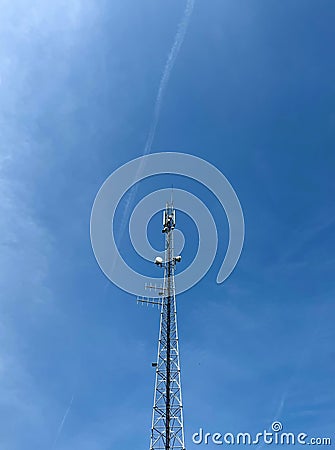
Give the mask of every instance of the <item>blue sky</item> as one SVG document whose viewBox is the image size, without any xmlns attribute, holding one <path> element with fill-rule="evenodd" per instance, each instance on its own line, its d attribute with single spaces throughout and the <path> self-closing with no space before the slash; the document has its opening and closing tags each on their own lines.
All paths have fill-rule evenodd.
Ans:
<svg viewBox="0 0 335 450">
<path fill-rule="evenodd" d="M 107 176 L 121 165 L 143 153 L 152 120 L 159 82 L 186 4 L 176 0 L 113 1 L 59 0 L 53 2 L 13 0 L 2 2 L 0 28 L 0 134 L 1 194 L 0 411 L 0 447 L 9 450 L 98 450 L 148 448 L 154 380 L 151 362 L 155 359 L 159 315 L 156 309 L 139 307 L 130 295 L 121 291 L 105 278 L 94 258 L 89 237 L 89 215 L 97 191 Z M 214 198 L 202 186 L 176 176 L 144 181 L 136 192 L 134 205 L 153 188 L 175 186 L 188 189 L 201 198 L 212 211 L 220 232 L 219 252 L 210 271 L 198 285 L 178 298 L 186 443 L 188 449 L 197 448 L 190 439 L 200 426 L 210 432 L 261 431 L 279 418 L 287 431 L 305 432 L 312 436 L 332 436 L 335 416 L 334 365 L 334 200 L 335 62 L 333 54 L 335 7 L 333 0 L 254 1 L 238 0 L 196 0 L 189 26 L 165 91 L 152 151 L 181 151 L 201 157 L 218 167 L 232 183 L 243 208 L 246 227 L 245 245 L 237 268 L 222 286 L 215 282 L 227 241 L 226 220 Z M 186 234 L 185 261 L 194 254 L 195 230 L 181 214 L 180 224 Z M 139 269 L 142 263 L 132 253 L 127 236 L 123 238 L 121 251 Z M 158 216 L 150 224 L 153 243 L 163 245 Z"/>
</svg>

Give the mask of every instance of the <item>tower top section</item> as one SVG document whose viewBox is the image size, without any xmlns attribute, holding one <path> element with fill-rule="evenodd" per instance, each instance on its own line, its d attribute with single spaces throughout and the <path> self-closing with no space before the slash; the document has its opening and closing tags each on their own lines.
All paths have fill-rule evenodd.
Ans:
<svg viewBox="0 0 335 450">
<path fill-rule="evenodd" d="M 181 262 L 181 255 L 175 256 L 174 257 L 173 239 L 173 231 L 175 227 L 176 221 L 176 213 L 172 201 L 167 203 L 166 202 L 166 207 L 163 213 L 163 228 L 161 232 L 166 233 L 165 243 L 165 262 L 162 257 L 158 256 L 155 259 L 155 264 L 160 267 L 164 267 L 169 273 L 168 278 L 171 274 L 171 270 L 174 270 L 175 265 L 177 262 Z"/>
<path fill-rule="evenodd" d="M 171 203 L 167 203 L 166 206 L 165 210 L 163 212 L 163 227 L 162 231 L 163 233 L 167 233 L 171 231 L 175 228 L 176 220 L 176 215 L 174 207 L 172 201 Z"/>
</svg>

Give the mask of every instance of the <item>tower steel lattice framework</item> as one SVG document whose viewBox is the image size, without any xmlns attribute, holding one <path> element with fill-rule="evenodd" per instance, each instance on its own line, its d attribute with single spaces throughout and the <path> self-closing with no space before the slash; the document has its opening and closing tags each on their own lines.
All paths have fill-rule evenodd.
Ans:
<svg viewBox="0 0 335 450">
<path fill-rule="evenodd" d="M 160 326 L 157 361 L 154 365 L 156 369 L 155 387 L 152 420 L 150 446 L 150 450 L 172 450 L 176 449 L 185 450 L 184 435 L 182 395 L 178 338 L 175 284 L 174 274 L 176 263 L 180 261 L 182 257 L 174 255 L 173 233 L 176 215 L 172 202 L 167 204 L 163 216 L 163 233 L 165 233 L 165 258 L 156 258 L 155 263 L 164 268 L 164 282 L 161 301 Z"/>
</svg>

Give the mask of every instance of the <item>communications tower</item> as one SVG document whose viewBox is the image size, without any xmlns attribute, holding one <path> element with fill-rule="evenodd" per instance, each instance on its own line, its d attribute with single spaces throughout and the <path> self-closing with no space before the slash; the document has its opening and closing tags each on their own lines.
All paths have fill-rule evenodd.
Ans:
<svg viewBox="0 0 335 450">
<path fill-rule="evenodd" d="M 151 431 L 150 450 L 185 450 L 183 420 L 183 412 L 179 354 L 175 286 L 174 272 L 176 264 L 181 261 L 181 256 L 174 256 L 173 231 L 175 227 L 176 215 L 172 202 L 167 204 L 163 214 L 163 233 L 165 233 L 165 255 L 164 260 L 158 256 L 155 261 L 156 265 L 164 269 L 164 285 L 161 293 L 162 297 L 160 302 L 161 308 L 157 362 L 152 364 L 156 369 L 154 400 Z"/>
</svg>

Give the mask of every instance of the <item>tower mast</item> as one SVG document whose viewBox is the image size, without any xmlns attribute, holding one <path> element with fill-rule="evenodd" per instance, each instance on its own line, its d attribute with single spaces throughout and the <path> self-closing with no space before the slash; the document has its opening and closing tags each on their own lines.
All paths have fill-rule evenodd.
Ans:
<svg viewBox="0 0 335 450">
<path fill-rule="evenodd" d="M 155 264 L 164 267 L 164 279 L 163 296 L 161 305 L 160 326 L 157 361 L 156 366 L 156 375 L 150 446 L 150 450 L 185 450 L 183 420 L 182 398 L 180 374 L 176 303 L 174 272 L 176 263 L 181 261 L 181 256 L 174 256 L 173 233 L 175 226 L 175 211 L 172 202 L 167 204 L 163 216 L 163 233 L 165 233 L 165 258 L 163 263 L 162 258 L 156 258 Z"/>
</svg>

